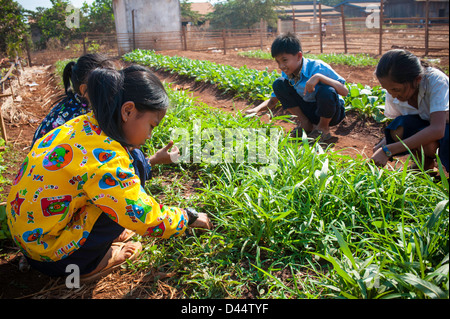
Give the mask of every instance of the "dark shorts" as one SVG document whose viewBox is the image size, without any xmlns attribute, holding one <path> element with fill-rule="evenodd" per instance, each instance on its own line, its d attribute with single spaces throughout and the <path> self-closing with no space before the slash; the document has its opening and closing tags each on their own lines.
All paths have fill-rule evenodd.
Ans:
<svg viewBox="0 0 450 319">
<path fill-rule="evenodd" d="M 387 144 L 391 144 L 395 142 L 391 135 L 391 130 L 395 130 L 402 126 L 404 132 L 401 138 L 403 140 L 415 134 L 430 125 L 429 121 L 421 119 L 419 115 L 406 115 L 395 118 L 385 129 L 385 135 Z M 445 134 L 443 138 L 439 140 L 439 148 L 438 155 L 443 165 L 449 173 L 449 124 L 446 124 Z M 410 153 L 407 151 L 396 155 L 406 155 Z"/>
<path fill-rule="evenodd" d="M 284 110 L 285 109 L 299 107 L 305 116 L 314 124 L 318 124 L 321 117 L 326 118 L 331 118 L 330 127 L 339 124 L 345 117 L 345 113 L 344 102 L 340 99 L 338 94 L 334 88 L 328 85 L 318 84 L 315 89 L 316 91 L 316 102 L 306 102 L 297 92 L 294 87 L 290 85 L 288 80 L 282 77 L 281 77 L 273 82 L 273 90 L 276 96 L 281 103 Z"/>
<path fill-rule="evenodd" d="M 99 264 L 102 259 L 106 254 L 111 246 L 112 242 L 123 232 L 124 228 L 115 222 L 106 214 L 102 213 L 94 225 L 94 226 L 82 247 L 67 257 L 61 260 L 52 262 L 46 262 L 38 261 L 28 258 L 27 259 L 31 267 L 49 276 L 58 277 L 69 275 L 66 271 L 67 266 L 73 264 L 77 265 L 80 270 L 80 275 L 87 274 L 93 271 Z"/>
</svg>

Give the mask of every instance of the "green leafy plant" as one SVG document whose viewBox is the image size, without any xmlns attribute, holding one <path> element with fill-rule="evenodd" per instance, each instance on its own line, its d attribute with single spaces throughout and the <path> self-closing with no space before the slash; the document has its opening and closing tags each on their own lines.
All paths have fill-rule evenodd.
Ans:
<svg viewBox="0 0 450 319">
<path fill-rule="evenodd" d="M 8 226 L 7 225 L 6 210 L 6 206 L 4 205 L 0 205 L 0 240 L 8 239 L 12 238 L 11 237 Z"/>
<path fill-rule="evenodd" d="M 6 206 L 2 203 L 1 202 L 5 199 L 1 198 L 0 199 L 0 240 L 10 238 L 10 233 L 6 223 Z M 4 164 L 3 151 L 0 151 L 0 190 L 3 190 L 3 185 L 8 181 L 3 177 L 3 173 L 7 168 Z M 5 143 L 4 139 L 0 138 L 0 147 L 5 145 Z"/>
<path fill-rule="evenodd" d="M 379 86 L 372 88 L 363 85 L 358 83 L 359 84 L 346 84 L 349 91 L 349 94 L 345 100 L 345 106 L 347 110 L 352 109 L 356 111 L 363 116 L 368 117 L 372 117 L 375 121 L 380 123 L 388 120 L 384 115 L 385 93 L 386 91 Z"/>
</svg>

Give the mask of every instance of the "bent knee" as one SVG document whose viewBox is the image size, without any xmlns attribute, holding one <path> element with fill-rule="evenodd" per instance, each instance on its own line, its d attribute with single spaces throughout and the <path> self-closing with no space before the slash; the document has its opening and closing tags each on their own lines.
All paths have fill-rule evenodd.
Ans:
<svg viewBox="0 0 450 319">
<path fill-rule="evenodd" d="M 438 141 L 434 141 L 422 146 L 424 154 L 428 157 L 435 158 L 437 150 L 438 150 L 439 146 L 439 142 Z"/>
<path fill-rule="evenodd" d="M 403 126 L 399 126 L 399 127 L 393 130 L 390 130 L 390 134 L 392 138 L 395 142 L 400 141 L 398 140 L 403 139 L 404 131 L 404 130 Z"/>
<path fill-rule="evenodd" d="M 274 92 L 284 91 L 286 85 L 285 80 L 283 77 L 280 77 L 273 82 L 272 87 Z"/>
<path fill-rule="evenodd" d="M 321 84 L 316 86 L 316 92 L 315 97 L 317 101 L 324 101 L 335 102 L 335 104 L 338 100 L 338 94 L 334 88 L 328 85 L 325 85 Z"/>
</svg>

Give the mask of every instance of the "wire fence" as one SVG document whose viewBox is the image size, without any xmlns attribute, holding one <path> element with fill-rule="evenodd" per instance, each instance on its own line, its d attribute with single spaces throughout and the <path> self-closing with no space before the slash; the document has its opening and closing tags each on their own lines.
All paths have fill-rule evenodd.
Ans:
<svg viewBox="0 0 450 319">
<path fill-rule="evenodd" d="M 421 56 L 429 56 L 444 57 L 449 55 L 449 25 L 440 23 L 433 24 L 428 27 L 416 17 L 417 23 L 405 23 L 384 21 L 381 28 L 365 28 L 361 25 L 366 20 L 358 18 L 350 18 L 340 24 L 328 24 L 325 30 L 316 27 L 306 31 L 302 30 L 295 32 L 300 39 L 304 50 L 313 53 L 365 53 L 375 55 L 380 55 L 393 48 L 403 48 Z M 74 51 L 74 53 L 101 52 L 122 55 L 135 49 L 168 50 L 182 50 L 201 51 L 210 50 L 221 51 L 226 55 L 228 50 L 247 49 L 258 49 L 265 50 L 270 47 L 278 33 L 268 31 L 263 29 L 199 31 L 182 29 L 178 32 L 168 32 L 125 34 L 85 34 L 83 40 L 73 40 L 65 49 Z M 283 32 L 292 30 L 285 28 Z"/>
<path fill-rule="evenodd" d="M 168 50 L 186 50 L 197 51 L 214 50 L 227 54 L 230 50 L 255 49 L 267 50 L 277 35 L 289 31 L 296 33 L 301 40 L 304 51 L 315 54 L 320 53 L 365 53 L 373 55 L 381 55 L 392 48 L 401 48 L 406 49 L 419 56 L 440 57 L 449 57 L 449 24 L 448 19 L 429 17 L 429 11 L 424 12 L 424 17 L 389 18 L 383 17 L 383 1 L 377 13 L 378 23 L 371 22 L 369 17 L 346 17 L 342 6 L 340 12 L 335 12 L 331 14 L 322 11 L 319 2 L 318 14 L 314 17 L 305 17 L 301 20 L 279 20 L 277 32 L 270 32 L 262 20 L 258 28 L 251 29 L 201 30 L 182 26 L 178 32 L 116 33 L 103 34 L 99 33 L 84 33 L 81 39 L 69 41 L 68 45 L 60 49 L 69 50 L 75 55 L 90 52 L 98 52 L 120 56 L 135 49 Z"/>
</svg>

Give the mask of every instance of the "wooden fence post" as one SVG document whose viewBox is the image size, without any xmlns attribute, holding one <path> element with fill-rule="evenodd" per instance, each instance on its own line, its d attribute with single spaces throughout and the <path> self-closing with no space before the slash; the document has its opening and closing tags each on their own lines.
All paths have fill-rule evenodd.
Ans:
<svg viewBox="0 0 450 319">
<path fill-rule="evenodd" d="M 187 28 L 188 27 L 184 26 L 182 28 L 182 39 L 183 43 L 182 41 L 183 50 L 186 51 L 187 49 Z"/>
<path fill-rule="evenodd" d="M 341 5 L 341 13 L 342 25 L 343 35 L 344 47 L 344 51 L 346 54 L 348 53 L 347 46 L 346 30 L 345 19 L 344 11 L 344 7 L 345 6 Z"/>
<path fill-rule="evenodd" d="M 227 45 L 226 40 L 226 33 L 225 29 L 222 30 L 223 46 L 224 47 L 223 50 L 225 56 L 226 54 Z"/>
<path fill-rule="evenodd" d="M 260 20 L 260 50 L 263 51 L 263 31 L 264 23 L 262 17 Z"/>
<path fill-rule="evenodd" d="M 380 2 L 380 6 L 379 29 L 379 55 L 382 55 L 382 44 L 383 26 L 383 1 L 385 0 L 381 0 Z"/>
<path fill-rule="evenodd" d="M 427 56 L 429 52 L 429 23 L 430 19 L 429 14 L 429 0 L 426 0 L 426 5 L 425 10 L 426 14 L 425 25 L 425 56 Z"/>
<path fill-rule="evenodd" d="M 133 44 L 133 50 L 137 49 L 136 48 L 135 31 L 135 17 L 134 13 L 135 11 L 133 8 L 132 13 L 132 28 Z"/>
<path fill-rule="evenodd" d="M 319 27 L 320 43 L 320 52 L 323 53 L 323 43 L 322 26 L 322 16 L 321 12 L 322 12 L 321 8 L 321 4 L 319 1 Z"/>
<path fill-rule="evenodd" d="M 32 66 L 30 50 L 28 41 L 28 37 L 26 35 L 24 36 L 25 48 L 27 52 L 28 62 L 28 66 L 30 67 Z"/>
<path fill-rule="evenodd" d="M 7 134 L 6 129 L 4 122 L 3 116 L 2 115 L 0 110 L 0 129 L 3 137 L 5 141 L 5 144 L 9 143 L 8 142 Z M 13 99 L 15 98 L 13 97 L 12 97 Z"/>
</svg>

